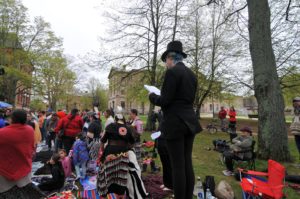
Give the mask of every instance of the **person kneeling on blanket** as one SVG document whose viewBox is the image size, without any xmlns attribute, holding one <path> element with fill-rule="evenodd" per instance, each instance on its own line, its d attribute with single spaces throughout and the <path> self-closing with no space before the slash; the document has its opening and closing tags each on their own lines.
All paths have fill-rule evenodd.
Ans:
<svg viewBox="0 0 300 199">
<path fill-rule="evenodd" d="M 102 145 L 99 154 L 100 164 L 100 168 L 97 177 L 97 190 L 99 195 L 103 196 L 112 195 L 112 193 L 115 197 L 122 198 L 139 199 L 147 197 L 148 195 L 146 192 L 144 185 L 141 179 L 141 171 L 134 152 L 132 149 L 134 142 L 134 138 L 131 131 L 131 128 L 126 125 L 123 115 L 119 113 L 115 117 L 115 123 L 110 124 L 106 127 L 104 135 L 101 139 Z M 103 144 L 107 142 L 107 146 L 103 150 Z"/>
<path fill-rule="evenodd" d="M 240 130 L 242 133 L 242 135 L 233 139 L 232 142 L 234 144 L 230 145 L 230 150 L 226 150 L 223 154 L 225 159 L 225 162 L 227 169 L 228 170 L 224 170 L 223 173 L 225 176 L 229 176 L 234 175 L 233 168 L 233 160 L 240 160 L 247 159 L 251 158 L 252 154 L 251 149 L 253 140 L 252 135 L 252 131 L 249 127 L 245 127 Z M 241 153 L 237 153 L 242 151 L 247 151 L 249 152 Z"/>
</svg>

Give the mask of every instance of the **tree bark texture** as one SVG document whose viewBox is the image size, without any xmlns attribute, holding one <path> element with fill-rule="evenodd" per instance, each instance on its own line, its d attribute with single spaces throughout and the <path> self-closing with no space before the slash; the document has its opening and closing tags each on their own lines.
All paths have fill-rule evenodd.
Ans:
<svg viewBox="0 0 300 199">
<path fill-rule="evenodd" d="M 258 104 L 258 155 L 265 160 L 270 158 L 279 161 L 290 161 L 290 155 L 288 145 L 288 136 L 285 123 L 284 108 L 284 103 L 277 72 L 274 52 L 272 47 L 270 23 L 270 8 L 267 0 L 247 0 L 248 6 L 249 22 L 248 26 L 250 39 L 250 50 L 253 68 L 255 97 L 256 97 Z"/>
</svg>

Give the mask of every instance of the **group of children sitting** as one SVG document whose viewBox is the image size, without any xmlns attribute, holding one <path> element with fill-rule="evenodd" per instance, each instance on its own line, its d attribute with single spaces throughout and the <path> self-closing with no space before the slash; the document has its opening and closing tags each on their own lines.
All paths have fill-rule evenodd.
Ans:
<svg viewBox="0 0 300 199">
<path fill-rule="evenodd" d="M 76 180 L 81 179 L 85 179 L 86 175 L 87 167 L 87 162 L 89 159 L 89 154 L 87 144 L 83 135 L 84 134 L 78 134 L 75 142 L 68 155 L 64 149 L 59 149 L 58 153 L 54 153 L 51 158 L 47 163 L 51 171 L 52 178 L 44 178 L 38 186 L 40 190 L 48 192 L 61 189 L 64 185 L 65 179 L 66 178 L 74 176 L 72 172 L 74 166 L 76 173 Z"/>
</svg>

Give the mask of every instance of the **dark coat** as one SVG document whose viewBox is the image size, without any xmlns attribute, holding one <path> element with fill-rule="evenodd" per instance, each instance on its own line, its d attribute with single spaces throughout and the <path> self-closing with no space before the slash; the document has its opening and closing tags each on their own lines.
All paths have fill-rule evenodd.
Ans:
<svg viewBox="0 0 300 199">
<path fill-rule="evenodd" d="M 63 168 L 62 167 L 60 162 L 59 164 L 51 165 L 50 164 L 51 170 L 52 178 L 48 179 L 44 182 L 38 185 L 39 188 L 43 191 L 51 191 L 62 188 L 64 184 L 65 179 L 64 172 Z"/>
<path fill-rule="evenodd" d="M 149 99 L 155 106 L 160 106 L 163 112 L 163 120 L 161 126 L 161 130 L 164 135 L 165 139 L 176 139 L 188 134 L 194 134 L 199 133 L 202 129 L 194 111 L 193 106 L 194 101 L 197 87 L 197 79 L 193 72 L 188 68 L 181 62 L 178 62 L 174 67 L 167 70 L 165 76 L 163 85 L 161 91 L 161 97 L 153 93 L 149 95 Z"/>
</svg>

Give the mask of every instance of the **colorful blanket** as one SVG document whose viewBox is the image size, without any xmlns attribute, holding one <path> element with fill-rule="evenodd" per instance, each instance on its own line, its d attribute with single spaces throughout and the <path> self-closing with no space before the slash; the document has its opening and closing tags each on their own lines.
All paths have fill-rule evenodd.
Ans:
<svg viewBox="0 0 300 199">
<path fill-rule="evenodd" d="M 80 182 L 84 190 L 92 190 L 96 189 L 97 179 L 97 177 L 95 176 L 88 176 L 84 179 L 81 179 Z"/>
</svg>

